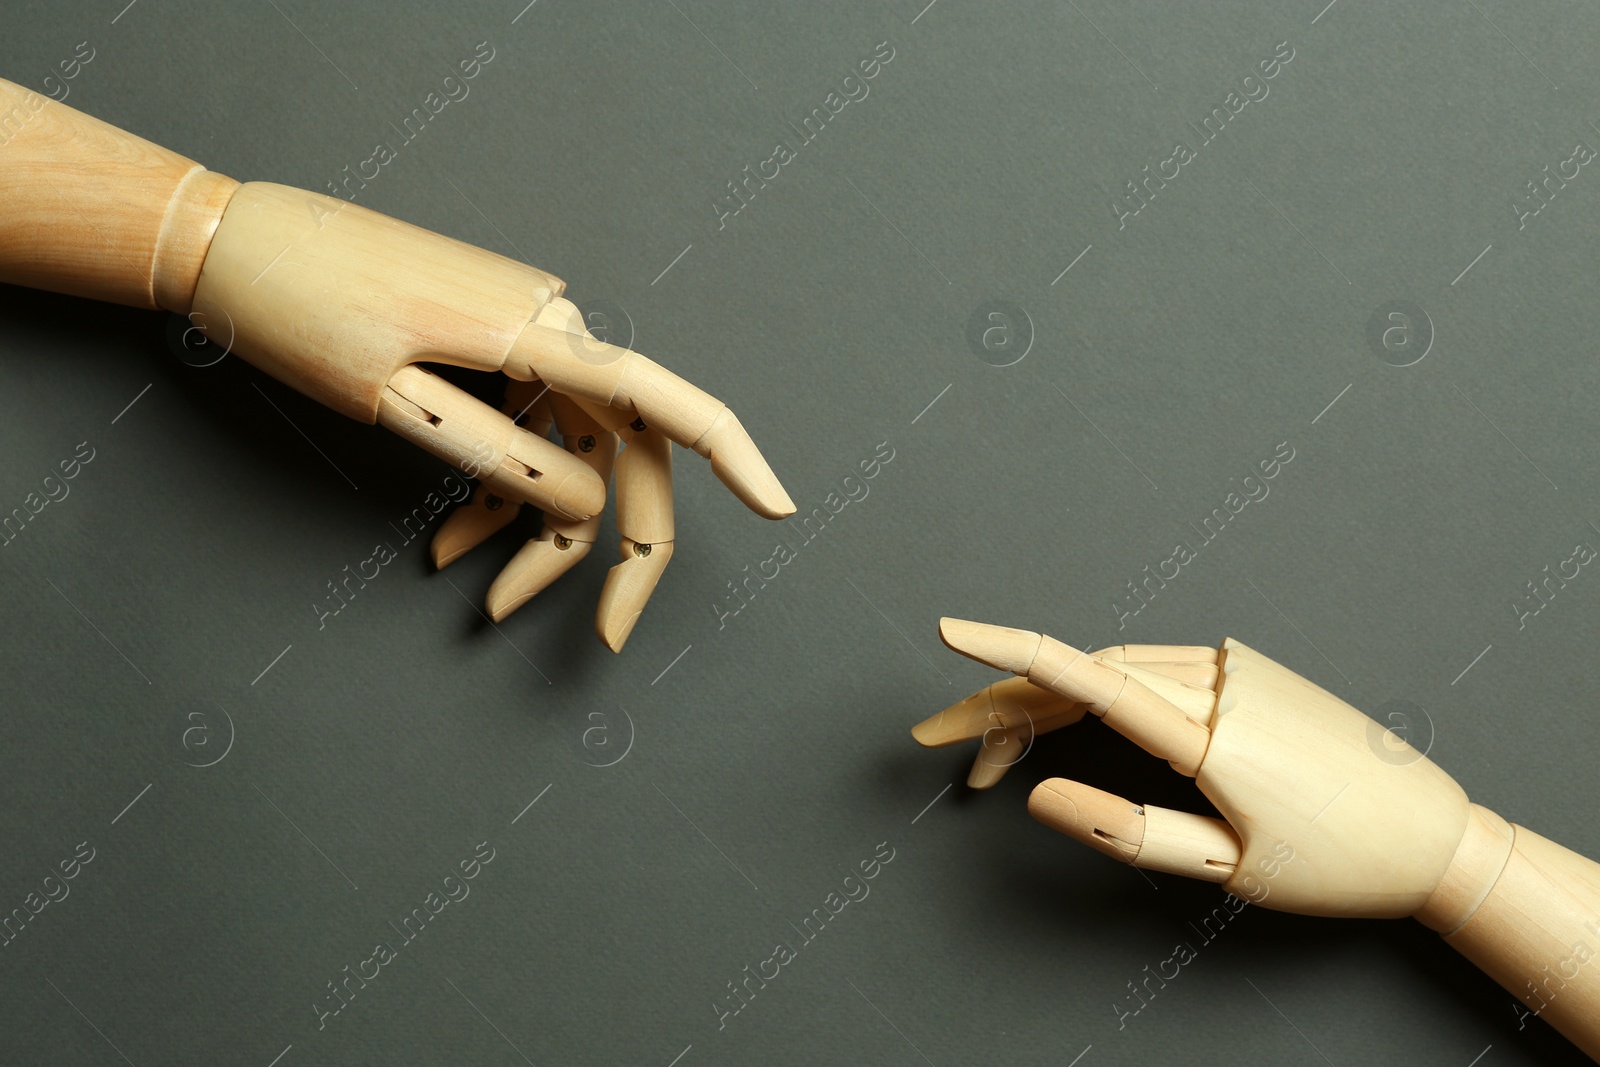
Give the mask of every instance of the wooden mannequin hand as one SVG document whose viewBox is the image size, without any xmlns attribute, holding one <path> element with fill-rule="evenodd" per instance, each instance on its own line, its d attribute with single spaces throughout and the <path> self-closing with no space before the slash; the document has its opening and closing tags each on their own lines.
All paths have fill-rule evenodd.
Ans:
<svg viewBox="0 0 1600 1067">
<path fill-rule="evenodd" d="M 270 183 L 241 183 L 10 82 L 0 82 L 0 239 L 0 281 L 187 315 L 208 338 L 287 384 L 350 417 L 389 428 L 482 481 L 476 500 L 446 522 L 434 539 L 434 560 L 443 566 L 505 524 L 524 502 L 549 515 L 544 538 L 530 543 L 498 579 L 488 598 L 491 614 L 502 618 L 582 558 L 594 540 L 609 478 L 615 465 L 623 562 L 613 569 L 602 594 L 596 629 L 611 648 L 620 650 L 673 551 L 669 440 L 709 457 L 715 474 L 751 509 L 771 519 L 791 514 L 795 507 L 737 418 L 718 400 L 639 354 L 594 340 L 554 275 L 340 199 Z M 505 411 L 497 411 L 421 367 L 426 362 L 504 373 L 514 382 Z M 565 440 L 565 450 L 543 438 L 552 421 Z"/>
<path fill-rule="evenodd" d="M 985 744 L 973 773 L 982 785 L 998 778 L 993 769 L 1027 742 L 1030 717 L 1035 732 L 1068 724 L 1088 711 L 1191 778 L 1227 821 L 1137 804 L 1092 787 L 1060 778 L 1044 782 L 1030 796 L 1029 810 L 1042 821 L 1123 862 L 1221 883 L 1230 893 L 1268 908 L 1317 915 L 1396 917 L 1414 915 L 1436 890 L 1463 836 L 1471 807 L 1465 792 L 1437 766 L 1356 709 L 1232 638 L 1219 651 L 1185 646 L 1120 646 L 1089 655 L 1032 632 L 944 619 L 940 634 L 949 648 L 1022 676 L 994 686 L 919 725 L 913 732 L 923 744 L 949 744 L 984 731 Z"/>
<path fill-rule="evenodd" d="M 235 192 L 211 243 L 194 294 L 194 318 L 211 337 L 271 374 L 352 417 L 381 424 L 481 480 L 477 497 L 443 524 L 433 543 L 434 562 L 443 567 L 508 523 L 525 502 L 546 511 L 545 532 L 516 555 L 491 588 L 486 607 L 498 621 L 584 558 L 596 538 L 608 480 L 616 467 L 622 562 L 611 570 L 601 597 L 595 628 L 608 647 L 620 651 L 672 554 L 671 440 L 710 458 L 715 473 L 752 509 L 770 518 L 792 514 L 793 504 L 734 415 L 722 403 L 636 352 L 599 342 L 587 332 L 579 309 L 559 295 L 564 283 L 547 273 L 331 197 L 267 183 L 249 183 Z M 504 410 L 497 412 L 418 365 L 424 360 L 505 373 L 511 378 Z M 553 421 L 566 451 L 544 439 Z M 618 430 L 627 444 L 618 456 Z"/>
<path fill-rule="evenodd" d="M 1323 916 L 1416 917 L 1502 985 L 1538 1015 L 1600 1062 L 1600 865 L 1474 803 L 1450 776 L 1379 723 L 1279 664 L 1230 638 L 1219 647 L 1128 645 L 1084 653 L 1037 633 L 945 618 L 940 624 L 943 642 L 966 656 L 1021 676 L 994 684 L 913 728 L 913 737 L 926 746 L 983 738 L 968 784 L 985 789 L 1019 759 L 1036 734 L 1076 722 L 1087 711 L 1194 781 L 1224 819 L 1140 805 L 1081 783 L 1052 778 L 1033 789 L 1028 808 L 1038 820 L 1124 863 L 1222 884 L 1229 893 L 1269 909 Z"/>
</svg>

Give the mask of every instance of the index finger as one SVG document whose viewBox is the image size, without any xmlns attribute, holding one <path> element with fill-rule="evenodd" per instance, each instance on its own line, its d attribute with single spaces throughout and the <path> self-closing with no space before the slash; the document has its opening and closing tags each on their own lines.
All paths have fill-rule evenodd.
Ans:
<svg viewBox="0 0 1600 1067">
<path fill-rule="evenodd" d="M 546 305 L 524 329 L 509 352 L 503 370 L 514 377 L 538 376 L 555 390 L 624 411 L 630 410 L 669 438 L 709 459 L 716 476 L 749 508 L 767 518 L 782 518 L 795 513 L 795 505 L 736 416 L 720 400 L 637 352 L 603 343 L 587 335 L 575 306 L 560 297 Z"/>
<path fill-rule="evenodd" d="M 1027 677 L 1030 682 L 1088 705 L 1090 711 L 1151 754 L 1167 760 L 1180 774 L 1195 777 L 1210 741 L 1210 730 L 1120 665 L 1092 656 L 1039 633 L 949 618 L 940 620 L 940 635 L 947 647 L 979 661 Z"/>
</svg>

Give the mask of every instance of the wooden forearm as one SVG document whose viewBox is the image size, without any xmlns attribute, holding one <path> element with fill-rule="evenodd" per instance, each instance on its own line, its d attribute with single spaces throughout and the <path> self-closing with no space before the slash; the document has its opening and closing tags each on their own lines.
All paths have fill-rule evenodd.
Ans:
<svg viewBox="0 0 1600 1067">
<path fill-rule="evenodd" d="M 1475 805 L 1472 818 L 1456 857 L 1439 888 L 1416 918 L 1442 934 L 1445 940 L 1591 1057 L 1600 1060 L 1600 887 L 1600 864 Z"/>
<path fill-rule="evenodd" d="M 187 315 L 210 240 L 238 183 L 190 160 L 16 84 L 0 78 L 0 254 L 0 281 L 150 309 L 161 308 Z"/>
</svg>

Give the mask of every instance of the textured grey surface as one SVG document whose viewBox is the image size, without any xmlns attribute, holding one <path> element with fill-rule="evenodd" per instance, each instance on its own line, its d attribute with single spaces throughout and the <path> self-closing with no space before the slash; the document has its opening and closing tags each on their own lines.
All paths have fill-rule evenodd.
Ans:
<svg viewBox="0 0 1600 1067">
<path fill-rule="evenodd" d="M 807 511 L 885 442 L 894 457 L 814 541 L 746 514 L 694 456 L 678 452 L 678 556 L 622 657 L 590 636 L 607 548 L 495 631 L 473 609 L 518 536 L 503 535 L 440 575 L 417 542 L 320 630 L 313 604 L 449 472 L 400 441 L 322 410 L 231 358 L 201 369 L 176 358 L 168 317 L 0 287 L 0 508 L 20 506 L 82 441 L 94 458 L 0 553 L 6 595 L 0 906 L 17 907 L 83 841 L 94 858 L 0 955 L 6 1063 L 1041 1063 L 1574 1063 L 1582 1058 L 1416 923 L 1313 920 L 1250 908 L 1208 943 L 1194 929 L 1222 900 L 1218 889 L 1123 869 L 1031 822 L 1022 802 L 1033 781 L 1062 773 L 1147 801 L 1205 810 L 1194 788 L 1093 722 L 1047 738 L 988 796 L 965 791 L 966 750 L 920 751 L 908 726 L 992 677 L 937 644 L 941 613 L 1046 629 L 1071 643 L 1247 641 L 1369 711 L 1408 701 L 1414 737 L 1483 804 L 1595 856 L 1594 578 L 1585 570 L 1536 615 L 1518 619 L 1527 584 L 1599 537 L 1592 311 L 1600 179 L 1584 168 L 1520 229 L 1514 203 L 1597 133 L 1594 11 L 1487 0 L 1386 9 L 1357 3 L 792 5 L 369 4 L 10 3 L 0 17 L 0 74 L 33 87 L 89 42 L 66 101 L 234 176 L 320 188 L 363 160 L 483 40 L 495 58 L 364 190 L 358 202 L 556 271 L 581 305 L 624 309 L 642 349 L 730 402 Z M 1295 455 L 1270 486 L 1119 632 L 1120 598 L 1284 441 Z M 1414 366 L 1369 346 L 1369 318 L 1394 300 L 1425 312 L 1432 346 Z M 495 857 L 414 941 L 393 927 L 483 841 Z M 1209 144 L 1193 129 L 1282 41 L 1294 56 Z M 883 843 L 893 861 L 809 943 L 793 929 Z M 894 55 L 810 144 L 789 126 L 819 107 L 883 41 Z M 1113 202 L 1182 140 L 1196 157 L 1121 228 Z M 1116 1004 L 1182 940 L 1198 957 L 1121 1028 Z M 727 186 L 784 139 L 795 157 L 719 226 Z M 783 539 L 796 555 L 746 608 L 718 620 L 731 582 L 756 569 Z M 743 1010 L 720 1020 L 716 1004 L 782 942 L 798 951 Z M 383 941 L 400 947 L 336 1017 L 326 986 Z"/>
</svg>

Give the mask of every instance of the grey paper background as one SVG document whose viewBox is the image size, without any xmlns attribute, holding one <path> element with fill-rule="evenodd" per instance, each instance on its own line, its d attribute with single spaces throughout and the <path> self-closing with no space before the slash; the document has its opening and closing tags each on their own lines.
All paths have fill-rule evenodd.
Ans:
<svg viewBox="0 0 1600 1067">
<path fill-rule="evenodd" d="M 1246 641 L 1370 712 L 1389 708 L 1480 803 L 1594 856 L 1596 578 L 1585 570 L 1536 615 L 1518 620 L 1527 584 L 1596 543 L 1593 304 L 1600 179 L 1586 166 L 1520 229 L 1514 203 L 1582 144 L 1600 146 L 1595 12 L 1570 4 L 1153 3 L 573 4 L 21 3 L 0 15 L 0 73 L 35 89 L 86 40 L 95 56 L 67 83 L 67 102 L 236 177 L 324 189 L 487 40 L 495 58 L 356 201 L 559 273 L 579 306 L 624 311 L 637 347 L 722 397 L 742 416 L 804 511 L 819 506 L 884 441 L 894 457 L 814 542 L 747 514 L 694 455 L 678 451 L 678 555 L 622 656 L 590 635 L 610 543 L 496 629 L 474 607 L 530 525 L 435 573 L 418 541 L 320 630 L 313 605 L 450 472 L 394 437 L 327 412 L 231 357 L 204 369 L 180 360 L 170 317 L 0 286 L 0 509 L 17 507 L 83 441 L 95 458 L 0 554 L 5 609 L 0 907 L 18 907 L 81 841 L 95 857 L 0 955 L 0 1060 L 20 1064 L 841 1063 L 1577 1063 L 1583 1058 L 1417 923 L 1318 920 L 1250 908 L 1207 944 L 1193 930 L 1222 900 L 1219 889 L 1122 868 L 1032 822 L 1023 803 L 1034 781 L 1064 774 L 1155 804 L 1208 811 L 1196 789 L 1095 722 L 1048 736 L 988 795 L 965 790 L 969 749 L 919 750 L 907 728 L 994 677 L 937 642 L 942 613 L 1044 629 L 1071 643 Z M 318 1001 L 483 841 L 495 859 L 337 1015 L 318 1021 Z M 1118 600 L 1283 442 L 1294 460 L 1120 631 Z M 894 859 L 744 1010 L 719 1022 L 715 1003 L 883 843 Z M 1121 229 L 1114 203 L 1282 43 L 1294 58 Z M 720 228 L 716 203 L 885 41 L 894 56 L 821 134 Z M 1116 1004 L 1184 939 L 1198 957 L 1120 1030 Z M 737 616 L 713 607 L 786 538 L 798 554 Z M 1416 362 L 1368 343 L 1368 320 L 1404 300 Z"/>
</svg>

